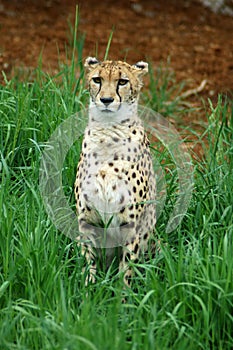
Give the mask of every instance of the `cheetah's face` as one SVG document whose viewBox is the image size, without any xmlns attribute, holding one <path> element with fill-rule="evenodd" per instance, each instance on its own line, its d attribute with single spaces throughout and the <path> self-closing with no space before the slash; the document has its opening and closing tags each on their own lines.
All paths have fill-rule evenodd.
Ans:
<svg viewBox="0 0 233 350">
<path fill-rule="evenodd" d="M 140 90 L 142 86 L 142 76 L 148 72 L 148 64 L 144 62 L 139 62 L 134 65 L 130 65 L 125 62 L 119 61 L 108 61 L 100 62 L 95 58 L 90 57 L 86 59 L 85 66 L 88 71 L 88 80 L 92 106 L 96 107 L 101 113 L 110 113 L 119 111 L 123 105 L 131 105 L 137 102 Z"/>
</svg>

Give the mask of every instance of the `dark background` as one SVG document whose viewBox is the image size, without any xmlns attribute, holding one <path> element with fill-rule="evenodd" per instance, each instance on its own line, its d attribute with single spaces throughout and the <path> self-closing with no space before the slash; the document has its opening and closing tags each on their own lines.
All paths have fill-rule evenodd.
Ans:
<svg viewBox="0 0 233 350">
<path fill-rule="evenodd" d="M 187 88 L 197 87 L 203 79 L 209 80 L 205 88 L 201 93 L 201 96 L 216 99 L 218 92 L 229 93 L 233 90 L 233 17 L 214 13 L 201 5 L 199 1 L 190 0 L 126 1 L 122 0 L 112 1 L 80 0 L 79 5 L 80 21 L 79 30 L 85 34 L 84 56 L 99 54 L 99 59 L 103 58 L 110 32 L 114 27 L 114 32 L 109 57 L 115 59 L 126 59 L 130 64 L 140 60 L 149 60 L 155 68 L 162 62 L 166 65 L 169 56 L 170 62 L 170 68 L 175 71 L 178 81 L 187 80 Z M 20 71 L 26 72 L 37 66 L 39 54 L 43 51 L 43 69 L 55 74 L 58 69 L 58 50 L 60 61 L 65 60 L 66 56 L 66 47 L 71 37 L 68 23 L 74 24 L 77 1 L 70 0 L 30 1 L 10 0 L 1 0 L 0 5 L 0 71 L 4 70 L 8 77 Z"/>
</svg>

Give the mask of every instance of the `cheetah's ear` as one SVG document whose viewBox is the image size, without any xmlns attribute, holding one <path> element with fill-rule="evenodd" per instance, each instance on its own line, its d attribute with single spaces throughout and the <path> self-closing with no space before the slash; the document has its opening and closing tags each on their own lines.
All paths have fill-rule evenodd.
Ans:
<svg viewBox="0 0 233 350">
<path fill-rule="evenodd" d="M 147 72 L 148 74 L 148 63 L 147 63 L 143 61 L 140 61 L 133 65 L 133 68 L 137 70 L 136 71 L 138 72 L 138 75 L 139 77 L 145 75 Z"/>
<path fill-rule="evenodd" d="M 86 58 L 84 65 L 85 68 L 90 71 L 96 67 L 100 62 L 96 59 L 98 58 L 93 57 L 90 57 Z"/>
</svg>

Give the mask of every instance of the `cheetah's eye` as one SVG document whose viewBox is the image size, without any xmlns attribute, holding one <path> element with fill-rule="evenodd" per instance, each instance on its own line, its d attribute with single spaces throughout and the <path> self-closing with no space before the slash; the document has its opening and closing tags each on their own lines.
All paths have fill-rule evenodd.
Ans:
<svg viewBox="0 0 233 350">
<path fill-rule="evenodd" d="M 99 77 L 93 77 L 92 79 L 94 83 L 99 84 L 101 83 L 101 78 Z"/>
<path fill-rule="evenodd" d="M 129 80 L 127 79 L 119 79 L 118 81 L 118 85 L 121 85 L 122 86 L 127 84 Z"/>
</svg>

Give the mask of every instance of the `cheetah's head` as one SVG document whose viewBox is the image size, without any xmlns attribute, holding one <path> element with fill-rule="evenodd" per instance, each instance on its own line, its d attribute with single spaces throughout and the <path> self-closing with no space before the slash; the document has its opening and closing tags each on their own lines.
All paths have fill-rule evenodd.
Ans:
<svg viewBox="0 0 233 350">
<path fill-rule="evenodd" d="M 142 76 L 148 72 L 148 64 L 142 61 L 137 63 L 134 65 L 130 65 L 125 62 L 119 61 L 108 61 L 99 62 L 96 58 L 88 57 L 85 62 L 85 67 L 88 73 L 87 75 L 91 100 L 90 101 L 91 107 L 97 108 L 100 113 L 112 114 L 113 112 L 117 112 L 123 109 L 122 107 L 130 108 L 131 105 L 137 104 L 137 102 L 142 85 Z"/>
</svg>

